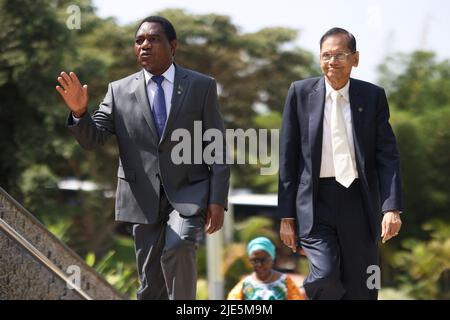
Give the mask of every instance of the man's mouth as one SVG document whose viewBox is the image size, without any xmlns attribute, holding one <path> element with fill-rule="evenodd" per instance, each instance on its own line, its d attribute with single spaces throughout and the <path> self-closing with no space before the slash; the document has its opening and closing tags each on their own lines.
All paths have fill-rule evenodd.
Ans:
<svg viewBox="0 0 450 320">
<path fill-rule="evenodd" d="M 150 52 L 143 52 L 139 55 L 142 57 L 148 57 L 152 55 Z"/>
</svg>

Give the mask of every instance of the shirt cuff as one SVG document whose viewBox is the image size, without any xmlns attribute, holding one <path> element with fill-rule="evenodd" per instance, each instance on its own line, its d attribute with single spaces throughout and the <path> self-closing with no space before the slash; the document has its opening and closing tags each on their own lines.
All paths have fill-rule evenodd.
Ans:
<svg viewBox="0 0 450 320">
<path fill-rule="evenodd" d="M 382 211 L 383 216 L 386 212 L 390 212 L 394 211 L 399 213 L 400 214 L 404 212 L 396 209 L 390 209 Z"/>
<path fill-rule="evenodd" d="M 75 117 L 73 113 L 72 114 L 72 119 L 74 124 L 77 124 L 80 120 L 82 118 L 79 118 Z"/>
</svg>

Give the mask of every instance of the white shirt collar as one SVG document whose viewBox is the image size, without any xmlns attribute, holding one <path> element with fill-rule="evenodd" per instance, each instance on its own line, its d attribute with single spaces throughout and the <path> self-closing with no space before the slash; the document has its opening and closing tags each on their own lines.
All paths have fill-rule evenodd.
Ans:
<svg viewBox="0 0 450 320">
<path fill-rule="evenodd" d="M 162 75 L 165 79 L 166 80 L 173 84 L 174 83 L 175 73 L 175 68 L 173 62 L 170 66 Z M 149 82 L 154 75 L 145 69 L 142 70 L 144 70 L 144 74 L 146 86 L 148 86 Z"/>
<path fill-rule="evenodd" d="M 349 102 L 349 92 L 350 80 L 348 80 L 348 81 L 344 87 L 338 90 L 337 90 L 347 102 Z M 331 92 L 336 90 L 334 90 L 330 84 L 325 80 L 326 92 L 326 98 L 328 98 Z"/>
</svg>

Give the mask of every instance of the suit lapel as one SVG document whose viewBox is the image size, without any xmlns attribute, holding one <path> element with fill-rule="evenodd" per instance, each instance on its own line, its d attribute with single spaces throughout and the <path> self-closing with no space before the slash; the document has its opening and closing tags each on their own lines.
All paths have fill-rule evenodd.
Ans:
<svg viewBox="0 0 450 320">
<path fill-rule="evenodd" d="M 158 144 L 157 137 L 158 137 L 156 128 L 154 123 L 154 119 L 151 111 L 145 83 L 144 70 L 137 74 L 135 81 L 135 86 L 133 90 L 138 102 L 139 107 L 140 107 L 146 121 L 149 126 L 152 133 L 152 136 Z"/>
<path fill-rule="evenodd" d="M 162 142 L 168 134 L 168 133 L 173 126 L 180 110 L 182 106 L 184 99 L 189 88 L 189 84 L 188 73 L 181 67 L 175 64 L 175 74 L 173 92 L 171 102 L 171 109 L 163 132 L 163 136 L 161 140 Z"/>
<path fill-rule="evenodd" d="M 358 87 L 356 82 L 350 79 L 350 86 L 349 90 L 350 106 L 352 115 L 353 133 L 353 137 L 355 148 L 356 159 L 357 165 L 361 171 L 358 172 L 364 172 L 364 146 L 363 148 L 364 140 L 364 132 L 363 128 L 365 111 L 364 113 L 364 100 Z"/>
<path fill-rule="evenodd" d="M 312 175 L 314 180 L 319 177 L 320 164 L 321 160 L 322 141 L 323 133 L 323 122 L 325 99 L 325 84 L 323 76 L 316 84 L 311 93 L 310 93 L 308 106 L 309 108 L 308 112 L 309 116 L 309 143 L 311 147 Z"/>
</svg>

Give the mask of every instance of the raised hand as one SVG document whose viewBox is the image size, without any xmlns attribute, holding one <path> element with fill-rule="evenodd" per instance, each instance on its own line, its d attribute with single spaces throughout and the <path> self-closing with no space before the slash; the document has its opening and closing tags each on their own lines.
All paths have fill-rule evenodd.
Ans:
<svg viewBox="0 0 450 320">
<path fill-rule="evenodd" d="M 69 75 L 63 71 L 57 79 L 61 86 L 56 86 L 56 89 L 60 94 L 64 100 L 69 109 L 71 110 L 75 117 L 79 118 L 83 116 L 87 109 L 88 97 L 88 88 L 86 84 L 82 86 L 78 78 L 74 72 L 70 72 Z"/>
</svg>

